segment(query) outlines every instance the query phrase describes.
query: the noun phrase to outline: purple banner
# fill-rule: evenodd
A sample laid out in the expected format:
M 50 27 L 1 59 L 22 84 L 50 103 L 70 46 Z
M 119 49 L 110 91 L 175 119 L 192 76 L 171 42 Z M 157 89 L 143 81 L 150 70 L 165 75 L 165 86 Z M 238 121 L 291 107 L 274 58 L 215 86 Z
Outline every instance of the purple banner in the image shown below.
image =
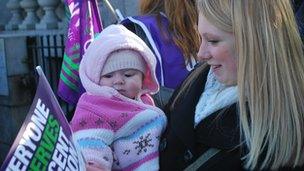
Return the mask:
M 84 53 L 96 34 L 101 32 L 102 28 L 99 11 L 98 7 L 97 0 L 66 0 L 71 16 L 68 31 L 67 38 L 61 71 L 59 83 L 58 88 L 58 94 L 62 99 L 70 104 L 76 104 L 79 98 L 84 91 L 80 81 L 78 72 L 79 68 L 79 64 L 81 60 Z
M 39 74 L 39 81 L 35 97 L 25 120 L 8 154 L 0 170 L 11 170 L 15 171 L 34 170 L 85 170 L 84 161 L 74 144 L 72 140 L 72 132 L 60 106 L 51 88 L 40 67 L 36 67 Z

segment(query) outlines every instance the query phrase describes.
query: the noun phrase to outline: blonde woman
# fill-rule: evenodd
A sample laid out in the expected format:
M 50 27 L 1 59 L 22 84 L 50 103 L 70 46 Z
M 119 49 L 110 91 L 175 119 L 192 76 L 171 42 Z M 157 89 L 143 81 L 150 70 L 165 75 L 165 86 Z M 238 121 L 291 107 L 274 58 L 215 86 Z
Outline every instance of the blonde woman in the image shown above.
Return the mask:
M 170 97 L 174 89 L 176 89 L 187 76 L 194 67 L 196 63 L 196 52 L 198 51 L 200 39 L 197 30 L 197 21 L 198 17 L 194 0 L 140 0 L 140 16 L 127 17 L 122 23 L 124 25 L 129 29 L 134 32 L 146 42 L 155 54 L 157 61 L 156 75 L 161 87 L 160 92 L 154 97 L 156 101 L 156 105 L 162 108 Z
M 182 85 L 180 89 L 176 90 L 170 101 L 170 107 L 166 111 L 169 119 L 167 130 L 161 140 L 160 164 L 161 170 L 257 170 L 304 170 L 304 63 L 303 46 L 295 20 L 294 14 L 289 0 L 197 0 L 199 15 L 198 29 L 202 40 L 198 54 L 198 58 L 206 62 L 194 70 Z

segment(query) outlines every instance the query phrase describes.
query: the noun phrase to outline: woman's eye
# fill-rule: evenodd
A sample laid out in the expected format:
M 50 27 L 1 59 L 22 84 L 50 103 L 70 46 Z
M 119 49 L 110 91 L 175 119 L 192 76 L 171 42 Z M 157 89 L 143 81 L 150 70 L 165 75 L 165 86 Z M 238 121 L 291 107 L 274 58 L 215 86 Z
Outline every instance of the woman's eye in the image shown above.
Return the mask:
M 220 41 L 216 40 L 208 40 L 208 43 L 214 45 L 218 43 Z

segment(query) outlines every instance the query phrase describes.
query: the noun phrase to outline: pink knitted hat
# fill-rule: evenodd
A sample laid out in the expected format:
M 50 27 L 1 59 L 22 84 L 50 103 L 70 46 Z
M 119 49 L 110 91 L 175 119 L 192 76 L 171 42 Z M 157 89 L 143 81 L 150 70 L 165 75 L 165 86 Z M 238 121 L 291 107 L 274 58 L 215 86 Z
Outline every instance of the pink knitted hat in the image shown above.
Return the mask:
M 92 42 L 89 46 L 84 55 L 80 63 L 79 70 L 79 75 L 82 83 L 87 92 L 94 94 L 103 94 L 99 84 L 101 74 L 105 64 L 109 56 L 114 52 L 122 50 L 128 50 L 136 52 L 142 57 L 145 62 L 145 68 L 143 84 L 143 89 L 142 94 L 148 93 L 151 94 L 155 94 L 159 89 L 159 85 L 157 81 L 155 73 L 156 63 L 156 58 L 153 53 L 145 43 L 145 42 L 136 35 L 127 29 L 123 26 L 118 24 L 119 25 L 111 25 L 105 28 Z M 122 57 L 126 57 L 129 55 L 121 56 Z
M 146 63 L 141 55 L 137 52 L 132 50 L 126 49 L 123 50 L 119 50 L 111 53 L 109 57 L 107 59 L 103 67 L 102 71 L 101 76 L 118 70 L 125 69 L 136 69 L 140 71 L 145 75 Z

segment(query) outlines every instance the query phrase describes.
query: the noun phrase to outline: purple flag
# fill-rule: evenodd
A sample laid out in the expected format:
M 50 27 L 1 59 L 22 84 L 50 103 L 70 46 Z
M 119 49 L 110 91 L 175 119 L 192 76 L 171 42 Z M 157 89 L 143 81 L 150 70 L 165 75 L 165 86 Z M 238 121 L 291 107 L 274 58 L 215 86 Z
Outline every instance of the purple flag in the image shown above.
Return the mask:
M 16 171 L 23 170 L 84 170 L 85 168 L 84 161 L 82 156 L 73 143 L 72 132 L 56 98 L 51 88 L 40 67 L 36 67 L 39 74 L 39 81 L 35 97 L 29 111 L 23 124 L 0 170 L 11 170 Z
M 85 51 L 94 37 L 94 35 L 101 32 L 102 28 L 99 11 L 97 3 L 97 0 L 66 0 L 71 16 L 68 31 L 67 38 L 63 60 L 59 83 L 58 88 L 58 94 L 62 99 L 70 104 L 76 104 L 79 98 L 84 91 L 80 81 L 78 70 L 79 70 L 79 64 Z

